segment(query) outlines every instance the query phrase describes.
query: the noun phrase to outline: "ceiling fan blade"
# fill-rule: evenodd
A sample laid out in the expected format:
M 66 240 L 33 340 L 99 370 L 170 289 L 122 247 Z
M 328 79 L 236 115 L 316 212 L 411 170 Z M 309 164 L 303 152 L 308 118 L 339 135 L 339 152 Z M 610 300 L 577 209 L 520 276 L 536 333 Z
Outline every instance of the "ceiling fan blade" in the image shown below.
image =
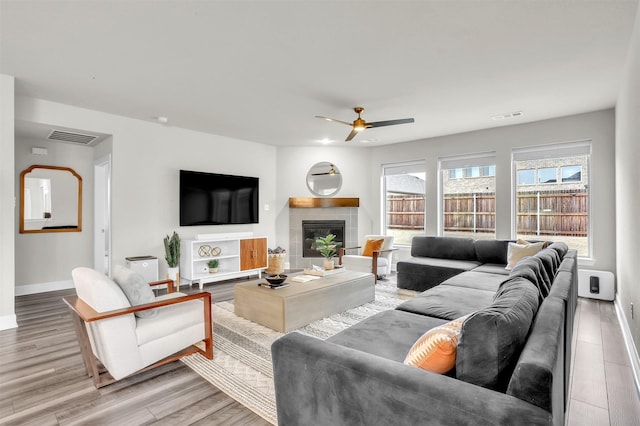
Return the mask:
M 345 141 L 349 141 L 353 139 L 359 132 L 354 129 L 355 130 L 352 130 L 350 134 L 349 134 L 345 140 Z
M 335 119 L 323 116 L 314 116 L 317 118 L 322 119 L 328 121 L 340 123 L 350 126 L 354 125 L 352 124 L 354 123 L 347 122 L 340 120 Z
M 326 172 L 324 173 L 316 173 L 310 174 L 313 176 L 328 175 L 332 173 Z
M 380 127 L 393 125 L 402 124 L 412 123 L 414 122 L 414 118 L 409 118 L 405 119 L 401 119 L 382 121 L 375 122 L 371 122 L 367 123 L 367 127 L 370 128 Z

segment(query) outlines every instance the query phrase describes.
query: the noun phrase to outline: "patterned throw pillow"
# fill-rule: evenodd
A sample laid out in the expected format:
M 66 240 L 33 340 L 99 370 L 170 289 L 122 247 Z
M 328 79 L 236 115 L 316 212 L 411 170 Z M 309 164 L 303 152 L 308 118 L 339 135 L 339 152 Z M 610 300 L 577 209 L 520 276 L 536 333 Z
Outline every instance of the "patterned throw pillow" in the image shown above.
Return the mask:
M 456 355 L 458 340 L 460 335 L 463 322 L 470 315 L 466 315 L 450 322 L 434 328 L 428 331 L 417 340 L 409 351 L 404 361 L 404 364 L 421 368 L 425 370 L 440 374 L 448 373 L 456 365 Z
M 378 239 L 376 240 L 367 240 L 363 249 L 362 256 L 367 256 L 371 257 L 373 255 L 373 251 L 381 250 L 384 240 L 385 239 Z

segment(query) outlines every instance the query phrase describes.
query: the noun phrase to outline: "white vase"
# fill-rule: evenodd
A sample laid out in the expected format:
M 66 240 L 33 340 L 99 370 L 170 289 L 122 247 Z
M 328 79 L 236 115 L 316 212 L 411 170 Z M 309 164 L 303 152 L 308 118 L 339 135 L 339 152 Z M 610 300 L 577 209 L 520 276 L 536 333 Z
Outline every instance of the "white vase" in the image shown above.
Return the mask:
M 176 291 L 179 291 L 180 287 L 179 267 L 168 267 L 167 270 L 166 278 L 174 281 L 174 287 Z
M 334 269 L 334 259 L 325 259 L 324 262 L 324 269 L 326 270 L 330 270 Z

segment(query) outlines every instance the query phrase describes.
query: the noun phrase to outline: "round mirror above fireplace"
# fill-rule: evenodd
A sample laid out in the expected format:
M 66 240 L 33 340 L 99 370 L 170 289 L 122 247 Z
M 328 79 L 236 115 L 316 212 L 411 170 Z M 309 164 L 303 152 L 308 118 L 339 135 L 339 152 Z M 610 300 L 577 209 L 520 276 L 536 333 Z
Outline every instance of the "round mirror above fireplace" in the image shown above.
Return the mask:
M 314 195 L 321 196 L 331 196 L 336 194 L 341 189 L 342 179 L 339 169 L 332 163 L 328 162 L 318 162 L 310 168 L 309 172 L 307 173 L 306 182 L 309 189 Z

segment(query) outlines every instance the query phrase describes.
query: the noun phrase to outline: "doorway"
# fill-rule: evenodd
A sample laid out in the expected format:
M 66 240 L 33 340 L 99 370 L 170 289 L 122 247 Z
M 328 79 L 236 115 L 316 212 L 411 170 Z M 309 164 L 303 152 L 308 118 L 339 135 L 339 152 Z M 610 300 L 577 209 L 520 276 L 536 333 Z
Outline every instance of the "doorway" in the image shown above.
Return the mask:
M 107 155 L 94 161 L 94 269 L 111 277 L 111 234 L 110 230 L 111 210 L 111 199 L 110 195 L 111 179 L 111 156 Z

